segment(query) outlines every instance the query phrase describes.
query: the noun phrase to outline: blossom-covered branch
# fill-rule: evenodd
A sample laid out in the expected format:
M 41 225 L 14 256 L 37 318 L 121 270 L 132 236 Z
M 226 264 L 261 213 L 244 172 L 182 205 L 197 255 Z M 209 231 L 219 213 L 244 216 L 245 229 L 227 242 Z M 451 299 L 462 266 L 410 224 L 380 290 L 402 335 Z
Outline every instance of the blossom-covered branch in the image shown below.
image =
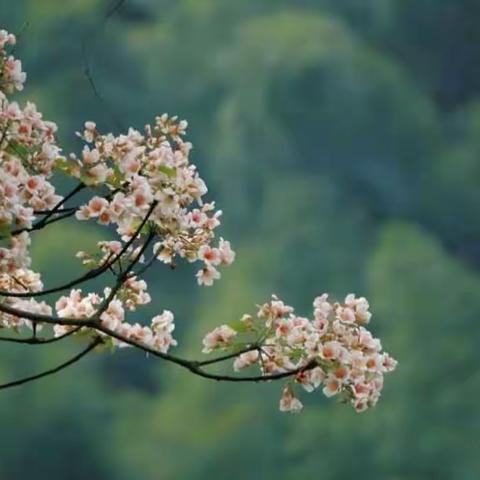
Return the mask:
M 119 135 L 101 132 L 90 120 L 78 134 L 85 144 L 81 153 L 65 155 L 57 144 L 55 123 L 45 120 L 32 102 L 22 106 L 9 97 L 22 88 L 26 79 L 20 61 L 10 53 L 17 39 L 3 29 L 0 33 L 0 243 L 0 327 L 6 331 L 0 341 L 19 344 L 53 344 L 68 337 L 89 344 L 80 354 L 48 371 L 3 384 L 0 388 L 8 388 L 39 379 L 62 370 L 91 352 L 114 348 L 132 347 L 179 366 L 207 379 L 231 382 L 262 382 L 287 379 L 280 402 L 281 411 L 299 411 L 302 405 L 294 390 L 299 386 L 308 392 L 321 388 L 327 397 L 336 395 L 359 411 L 375 405 L 383 385 L 383 375 L 394 369 L 396 361 L 382 350 L 380 342 L 366 329 L 371 317 L 368 302 L 351 294 L 342 302 L 330 302 L 326 294 L 315 298 L 312 318 L 301 317 L 276 297 L 259 307 L 255 315 L 244 315 L 237 323 L 220 325 L 203 338 L 203 353 L 222 352 L 210 359 L 192 360 L 171 354 L 170 349 L 175 346 L 173 313 L 165 309 L 148 322 L 130 323 L 127 316 L 152 300 L 143 274 L 161 264 L 173 266 L 182 261 L 199 264 L 195 277 L 199 285 L 210 286 L 221 277 L 221 269 L 234 263 L 235 255 L 229 242 L 216 236 L 222 213 L 213 202 L 206 202 L 207 187 L 190 158 L 192 145 L 185 140 L 187 123 L 164 114 L 140 131 L 133 128 Z M 98 223 L 104 229 L 115 230 L 116 240 L 98 242 L 94 251 L 77 251 L 77 257 L 88 271 L 64 284 L 45 288 L 40 273 L 31 269 L 30 236 L 66 218 Z M 58 174 L 74 179 L 76 185 L 64 198 L 57 193 L 51 180 Z M 213 373 L 209 367 L 233 361 L 233 373 Z M 102 277 L 104 285 L 101 291 L 88 291 L 88 281 Z M 62 294 L 50 303 L 38 298 L 52 294 Z M 238 374 L 249 368 L 257 370 L 250 375 Z

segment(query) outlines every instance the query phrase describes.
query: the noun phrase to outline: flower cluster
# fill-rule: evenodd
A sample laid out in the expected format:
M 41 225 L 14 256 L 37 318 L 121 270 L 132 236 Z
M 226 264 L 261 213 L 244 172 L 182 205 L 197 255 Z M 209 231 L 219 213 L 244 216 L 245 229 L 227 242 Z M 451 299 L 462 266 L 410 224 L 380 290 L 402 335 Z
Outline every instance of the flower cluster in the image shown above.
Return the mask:
M 56 194 L 53 186 L 48 180 L 60 155 L 60 150 L 56 144 L 55 135 L 57 128 L 54 123 L 44 120 L 34 104 L 29 102 L 22 108 L 15 102 L 10 102 L 6 95 L 22 88 L 26 77 L 21 70 L 21 63 L 12 56 L 7 54 L 7 48 L 15 43 L 15 36 L 0 29 L 0 236 L 9 236 L 12 231 L 32 228 L 35 212 L 52 209 L 62 198 Z M 30 262 L 28 252 L 29 236 L 25 234 L 11 240 L 9 247 L 0 249 L 0 272 L 11 272 L 18 268 L 27 268 Z
M 39 274 L 29 269 L 20 268 L 16 268 L 8 273 L 0 273 L 0 291 L 7 291 L 15 293 L 36 292 L 40 291 L 43 287 Z M 33 298 L 26 299 L 11 297 L 4 300 L 4 304 L 10 307 L 26 312 L 43 315 L 51 315 L 52 311 L 51 307 L 43 301 L 38 301 Z M 32 322 L 27 319 L 13 315 L 2 313 L 0 316 L 0 328 L 12 328 L 17 330 L 24 326 L 32 329 Z M 37 331 L 41 329 L 41 324 L 37 324 Z M 19 237 L 13 237 L 12 239 Z
M 349 294 L 342 303 L 328 301 L 328 296 L 324 294 L 315 299 L 312 319 L 297 316 L 292 308 L 274 296 L 271 301 L 260 306 L 255 317 L 246 315 L 234 325 L 224 325 L 207 334 L 203 340 L 205 353 L 218 349 L 247 347 L 234 361 L 234 368 L 237 372 L 253 365 L 258 365 L 262 375 L 274 376 L 288 372 L 295 372 L 295 383 L 303 387 L 309 393 L 321 387 L 327 397 L 338 396 L 344 401 L 350 403 L 358 413 L 377 404 L 383 385 L 383 375 L 396 367 L 396 361 L 382 350 L 381 344 L 365 326 L 370 320 L 369 304 L 365 298 Z M 290 384 L 284 389 L 280 404 L 281 411 L 297 411 L 301 409 L 301 403 Z
M 125 347 L 136 343 L 166 354 L 170 347 L 177 344 L 172 335 L 174 328 L 174 316 L 170 311 L 166 310 L 160 315 L 155 316 L 152 320 L 150 326 L 143 326 L 138 323 L 132 324 L 125 321 L 125 309 L 134 309 L 133 295 L 123 302 L 118 296 L 111 299 L 106 307 L 102 309 L 103 302 L 109 297 L 111 291 L 108 287 L 104 293 L 104 298 L 92 292 L 84 295 L 80 289 L 73 289 L 68 296 L 62 296 L 56 303 L 55 308 L 59 318 L 80 319 L 90 320 L 98 318 L 99 323 L 107 332 L 101 335 L 110 337 L 113 346 Z M 130 282 L 124 287 L 128 291 L 136 291 L 139 298 L 137 304 L 146 303 L 149 299 L 141 298 L 142 287 L 136 279 L 132 278 Z M 68 325 L 55 325 L 54 332 L 57 337 L 64 335 L 77 327 Z M 108 332 L 118 335 L 126 341 L 120 340 Z M 87 325 L 83 330 L 87 330 L 92 327 Z
M 26 79 L 26 75 L 22 70 L 21 61 L 8 54 L 6 49 L 10 46 L 14 46 L 16 43 L 16 36 L 4 30 L 0 30 L 0 84 L 1 90 L 10 93 L 14 92 L 16 90 L 20 91 L 23 90 L 23 85 Z
M 237 333 L 234 329 L 227 325 L 223 325 L 216 328 L 211 332 L 210 332 L 204 337 L 203 342 L 204 346 L 203 353 L 209 353 L 216 349 L 229 347 L 232 343 Z
M 135 310 L 137 306 L 144 305 L 150 303 L 151 299 L 150 295 L 147 291 L 147 283 L 143 280 L 139 279 L 135 276 L 131 276 L 124 282 L 118 294 L 119 298 L 121 298 L 126 308 L 131 311 Z
M 7 238 L 8 243 L 8 247 L 0 247 L 0 274 L 5 273 L 3 274 L 11 275 L 14 279 L 18 270 L 22 270 L 29 267 L 31 260 L 29 255 L 30 237 L 26 232 L 22 232 L 21 234 Z
M 199 259 L 204 265 L 197 273 L 198 284 L 210 285 L 221 276 L 217 267 L 231 265 L 235 256 L 228 241 L 221 239 L 217 248 L 213 247 L 214 231 L 220 224 L 221 211 L 216 211 L 214 203 L 203 203 L 202 198 L 207 191 L 206 185 L 199 175 L 195 166 L 189 162 L 190 143 L 183 141 L 187 123 L 163 115 L 157 118 L 154 126 L 147 125 L 143 134 L 131 128 L 126 135 L 100 134 L 93 122 L 86 122 L 84 132 L 80 135 L 87 143 L 80 158 L 73 156 L 60 162 L 61 168 L 91 186 L 105 186 L 111 192 L 107 197 L 95 196 L 79 209 L 75 217 L 80 220 L 93 219 L 103 225 L 113 224 L 121 238 L 128 239 L 154 204 L 149 220 L 151 225 L 162 239 L 153 246 L 153 254 L 162 262 L 173 265 L 175 256 L 184 258 L 191 263 Z

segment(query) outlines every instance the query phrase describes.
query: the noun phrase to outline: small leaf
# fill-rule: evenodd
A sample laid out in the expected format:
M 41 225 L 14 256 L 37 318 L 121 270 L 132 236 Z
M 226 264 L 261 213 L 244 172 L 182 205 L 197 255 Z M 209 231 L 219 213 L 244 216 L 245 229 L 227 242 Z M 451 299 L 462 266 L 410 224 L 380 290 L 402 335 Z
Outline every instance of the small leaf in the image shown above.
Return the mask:
M 176 175 L 176 170 L 177 169 L 165 166 L 163 166 L 163 165 L 158 167 L 159 171 L 163 173 L 170 178 L 174 178 Z
M 24 160 L 27 159 L 28 155 L 30 154 L 30 150 L 26 147 L 18 142 L 14 141 L 11 141 L 4 150 L 9 154 L 17 156 Z
M 11 236 L 10 224 L 3 224 L 1 225 L 0 226 L 0 237 L 5 238 L 10 238 Z
M 227 325 L 230 327 L 234 330 L 239 333 L 244 333 L 250 331 L 250 328 L 245 323 L 240 320 L 236 320 L 236 321 L 231 322 Z
M 120 188 L 125 180 L 125 175 L 121 171 L 118 166 L 119 165 L 114 165 L 113 168 L 113 173 L 110 177 L 109 175 L 108 181 L 111 186 L 115 188 Z

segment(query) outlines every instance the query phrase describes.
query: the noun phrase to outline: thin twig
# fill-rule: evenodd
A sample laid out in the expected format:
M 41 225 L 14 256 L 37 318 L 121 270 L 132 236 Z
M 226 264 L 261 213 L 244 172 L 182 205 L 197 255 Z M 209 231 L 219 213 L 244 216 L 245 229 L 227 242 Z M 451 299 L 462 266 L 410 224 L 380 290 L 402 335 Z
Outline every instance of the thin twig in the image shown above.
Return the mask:
M 49 219 L 51 217 L 58 212 L 61 207 L 70 199 L 75 196 L 75 195 L 87 187 L 84 183 L 79 183 L 74 189 L 55 205 L 51 211 L 38 223 L 41 224 L 45 224 Z
M 108 8 L 96 34 L 90 34 L 87 39 L 85 36 L 82 41 L 81 46 L 83 61 L 83 73 L 92 90 L 93 94 L 101 104 L 102 104 L 109 115 L 115 127 L 121 130 L 126 130 L 118 115 L 113 110 L 100 92 L 92 75 L 92 70 L 87 48 L 87 43 L 91 46 L 96 40 L 100 28 L 103 28 L 109 19 L 111 17 L 119 10 L 125 1 L 126 0 L 118 0 Z
M 40 338 L 36 337 L 28 338 L 3 337 L 0 337 L 0 341 L 7 342 L 24 344 L 37 345 L 41 345 L 54 343 L 64 339 L 78 332 L 83 327 L 79 326 L 71 330 L 64 334 L 57 337 L 47 338 Z
M 251 344 L 251 345 L 239 351 L 228 354 L 211 359 L 197 362 L 198 366 L 206 366 L 222 362 L 231 359 L 238 357 L 242 354 L 259 349 L 257 344 Z
M 81 326 L 90 327 L 94 326 L 94 322 L 87 318 L 70 318 L 56 317 L 49 315 L 34 313 L 18 309 L 2 303 L 0 303 L 0 312 L 6 313 L 15 317 L 22 318 L 35 322 L 53 325 L 58 325 Z
M 157 258 L 157 256 L 153 255 L 138 271 L 134 272 L 130 272 L 129 276 L 127 277 L 139 277 L 149 269 Z
M 0 239 L 5 239 L 14 236 L 18 235 L 24 232 L 33 232 L 42 229 L 46 226 L 64 219 L 72 216 L 76 211 L 69 211 L 52 219 L 47 222 L 43 222 L 41 221 L 35 224 L 30 227 L 25 227 L 14 230 L 10 232 L 8 236 L 1 236 Z
M 116 282 L 109 294 L 102 303 L 98 309 L 95 316 L 99 320 L 101 316 L 108 307 L 110 303 L 121 288 L 125 282 L 129 277 L 128 273 L 136 264 L 140 259 L 143 254 L 155 236 L 154 230 L 152 230 L 147 237 L 144 243 L 140 249 L 123 272 L 119 274 Z
M 60 209 L 56 212 L 54 213 L 59 214 L 65 213 L 71 211 L 77 211 L 79 207 L 70 207 L 66 208 Z M 49 215 L 52 211 L 53 210 L 34 210 L 34 215 Z
M 75 363 L 85 356 L 103 341 L 98 336 L 94 341 L 89 344 L 88 347 L 67 361 L 61 364 L 56 367 L 37 374 L 4 384 L 0 384 L 0 390 L 22 385 L 29 382 L 40 379 L 47 376 L 51 375 Z
M 34 224 L 30 227 L 26 227 L 14 230 L 9 233 L 9 236 L 14 236 L 24 232 L 31 232 L 42 229 L 46 226 L 68 217 L 72 216 L 76 211 L 76 209 L 59 209 L 71 198 L 86 187 L 86 184 L 80 183 L 67 195 L 54 206 L 52 210 L 46 211 L 47 212 L 43 218 L 39 221 Z M 58 213 L 59 215 L 58 217 L 50 218 Z M 8 238 L 4 236 L 0 238 Z

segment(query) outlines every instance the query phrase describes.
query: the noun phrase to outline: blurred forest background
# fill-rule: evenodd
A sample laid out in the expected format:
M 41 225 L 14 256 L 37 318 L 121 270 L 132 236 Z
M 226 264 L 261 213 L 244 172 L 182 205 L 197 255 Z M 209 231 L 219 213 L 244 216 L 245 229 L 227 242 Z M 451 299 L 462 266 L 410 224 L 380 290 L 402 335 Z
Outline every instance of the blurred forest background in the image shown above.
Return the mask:
M 210 290 L 197 288 L 192 269 L 185 265 L 173 272 L 160 268 L 149 275 L 154 304 L 141 312 L 148 316 L 166 307 L 177 316 L 178 352 L 200 357 L 202 335 L 212 326 L 238 318 L 274 292 L 308 315 L 314 295 L 327 291 L 340 296 L 352 291 L 370 298 L 374 314 L 372 329 L 400 363 L 397 372 L 389 377 L 379 407 L 360 415 L 317 394 L 304 396 L 308 406 L 300 416 L 281 415 L 276 409 L 281 385 L 236 385 L 211 383 L 132 351 L 91 357 L 62 374 L 0 394 L 0 479 L 42 479 L 97 480 L 269 479 L 470 480 L 480 479 L 480 371 L 480 4 L 479 0 L 129 0 L 116 10 L 105 0 L 0 0 L 0 25 L 22 35 L 17 52 L 29 74 L 24 98 L 33 98 L 48 119 L 57 121 L 65 152 L 81 147 L 74 134 L 88 118 L 113 132 L 131 125 L 139 128 L 163 111 L 189 119 L 194 158 L 224 214 L 223 233 L 238 251 L 237 261 Z M 45 270 L 45 283 L 50 286 L 73 276 L 80 267 L 72 253 L 104 235 L 100 228 L 72 223 L 50 228 L 33 239 L 36 267 Z M 43 369 L 66 357 L 79 346 L 68 344 L 51 347 L 1 347 L 0 376 L 2 381 Z M 98 90 L 97 97 L 83 71 L 87 65 Z

